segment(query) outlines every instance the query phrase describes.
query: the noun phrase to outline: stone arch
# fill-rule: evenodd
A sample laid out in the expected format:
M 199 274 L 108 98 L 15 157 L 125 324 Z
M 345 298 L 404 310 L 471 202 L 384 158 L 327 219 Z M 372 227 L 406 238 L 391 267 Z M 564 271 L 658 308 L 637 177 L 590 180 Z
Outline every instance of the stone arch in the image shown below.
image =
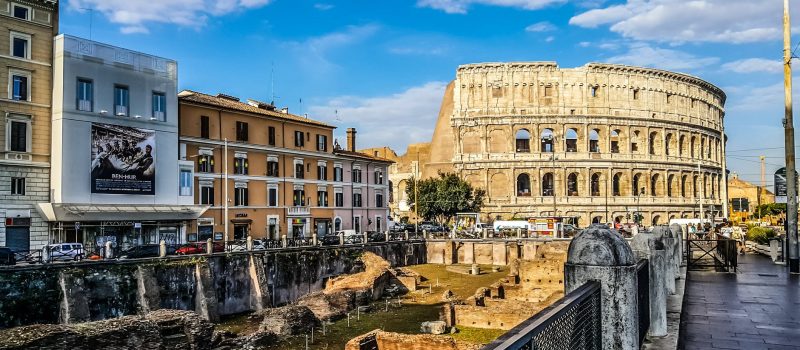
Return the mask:
M 478 154 L 482 152 L 480 142 L 480 138 L 477 132 L 471 131 L 467 131 L 461 136 L 462 150 L 462 154 Z
M 610 152 L 613 153 L 619 153 L 620 151 L 620 146 L 621 130 L 617 129 L 612 129 L 610 132 Z
M 593 217 L 592 218 L 592 224 L 601 224 L 603 220 L 602 221 L 602 216 L 595 216 Z
M 682 134 L 679 138 L 678 143 L 678 152 L 677 156 L 681 157 L 685 157 L 686 147 L 686 136 Z
M 596 153 L 600 152 L 600 130 L 598 129 L 592 129 L 589 131 L 588 150 L 589 152 Z
M 397 190 L 398 194 L 397 194 L 399 201 L 406 201 L 407 199 L 407 191 L 409 180 L 405 179 L 403 179 L 398 182 L 397 186 Z
M 667 156 L 673 155 L 672 149 L 673 145 L 673 134 L 668 132 L 665 136 L 664 149 L 664 154 Z
M 601 194 L 601 185 L 602 175 L 599 173 L 593 173 L 590 178 L 590 195 L 593 196 L 600 196 Z
M 526 173 L 522 173 L 517 176 L 516 185 L 517 192 L 517 196 L 531 196 L 531 185 L 530 176 Z
M 516 149 L 515 147 L 517 153 L 530 153 L 530 142 L 531 134 L 527 129 L 523 128 L 518 130 L 515 134 L 515 143 Z
M 550 172 L 543 174 L 541 184 L 542 196 L 554 196 L 554 187 L 555 181 L 554 174 Z
M 578 196 L 579 194 L 579 190 L 578 185 L 579 181 L 579 177 L 578 173 L 574 172 L 568 175 L 567 182 L 567 196 Z
M 509 139 L 507 131 L 499 129 L 494 129 L 489 132 L 489 153 L 507 153 L 511 151 L 509 143 Z
M 658 155 L 660 154 L 661 144 L 660 135 L 658 131 L 653 131 L 649 133 L 648 139 L 649 155 Z
M 493 199 L 508 198 L 509 184 L 508 176 L 503 173 L 496 173 L 491 176 L 489 186 L 489 197 Z
M 542 130 L 540 139 L 541 143 L 541 149 L 540 147 L 541 152 L 550 153 L 554 152 L 555 139 L 555 135 L 553 129 L 546 128 Z
M 641 152 L 640 133 L 638 130 L 634 130 L 630 136 L 630 153 L 639 153 Z
M 471 173 L 473 174 L 469 174 L 465 175 L 464 180 L 475 188 L 483 188 L 484 186 L 483 182 L 481 181 L 481 177 L 479 174 Z
M 623 190 L 622 185 L 624 174 L 622 173 L 617 173 L 613 175 L 612 182 L 612 196 L 622 196 L 623 194 Z
M 655 197 L 656 196 L 660 197 L 665 195 L 664 194 L 663 187 L 661 183 L 662 180 L 660 175 L 658 173 L 654 173 L 651 177 L 650 186 L 650 195 Z
M 671 174 L 667 176 L 667 196 L 671 198 L 677 194 L 678 192 L 678 187 L 677 182 L 675 179 L 675 174 Z
M 696 136 L 691 136 L 689 149 L 690 151 L 690 156 L 691 158 L 695 158 L 696 150 Z
M 694 175 L 693 177 L 692 188 L 693 197 L 696 198 L 700 197 L 699 196 L 699 186 L 698 181 L 699 183 L 699 177 L 698 175 Z
M 577 130 L 574 128 L 568 128 L 565 134 L 565 152 L 577 152 L 578 136 Z
M 651 220 L 652 226 L 656 226 L 660 224 L 661 224 L 661 216 L 659 215 L 653 215 Z
M 633 175 L 633 178 L 631 183 L 632 187 L 632 192 L 633 196 L 638 196 L 642 194 L 643 194 L 645 186 L 644 187 L 643 177 L 641 173 L 637 173 Z
M 680 195 L 682 198 L 686 198 L 687 196 L 687 183 L 688 177 L 687 175 L 683 175 L 681 178 L 680 189 Z

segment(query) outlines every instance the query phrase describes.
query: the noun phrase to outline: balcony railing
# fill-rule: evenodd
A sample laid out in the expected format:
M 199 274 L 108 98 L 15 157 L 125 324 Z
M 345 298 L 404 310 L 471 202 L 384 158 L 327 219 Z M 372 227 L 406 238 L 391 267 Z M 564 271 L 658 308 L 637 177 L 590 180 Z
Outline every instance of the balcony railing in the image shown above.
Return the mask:
M 310 215 L 310 207 L 304 206 L 294 206 L 288 208 L 288 214 L 291 215 Z

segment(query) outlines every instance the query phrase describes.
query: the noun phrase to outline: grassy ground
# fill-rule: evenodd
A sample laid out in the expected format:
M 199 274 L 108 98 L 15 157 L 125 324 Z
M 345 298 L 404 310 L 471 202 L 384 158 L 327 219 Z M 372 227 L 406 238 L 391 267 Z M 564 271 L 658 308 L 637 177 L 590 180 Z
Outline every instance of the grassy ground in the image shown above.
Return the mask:
M 420 322 L 439 320 L 442 309 L 442 294 L 447 288 L 461 298 L 465 298 L 474 294 L 479 287 L 487 287 L 508 274 L 507 267 L 496 273 L 491 273 L 491 266 L 481 266 L 482 271 L 490 272 L 475 276 L 447 271 L 443 265 L 426 264 L 408 267 L 424 277 L 419 291 L 411 293 L 402 298 L 401 306 L 397 306 L 396 300 L 386 311 L 386 305 L 384 301 L 377 302 L 372 305 L 372 311 L 360 314 L 360 320 L 356 316 L 356 311 L 352 312 L 349 327 L 347 319 L 340 320 L 327 325 L 323 336 L 321 329 L 315 330 L 314 341 L 309 337 L 309 350 L 343 349 L 348 340 L 375 329 L 381 329 L 385 331 L 410 334 L 419 334 Z M 457 341 L 485 344 L 503 334 L 503 330 L 492 330 L 458 326 L 459 332 L 452 335 Z M 258 329 L 259 320 L 249 320 L 246 314 L 225 318 L 216 328 L 220 330 L 226 330 L 239 335 L 247 335 Z M 277 344 L 269 349 L 287 350 L 305 349 L 306 336 L 298 336 Z

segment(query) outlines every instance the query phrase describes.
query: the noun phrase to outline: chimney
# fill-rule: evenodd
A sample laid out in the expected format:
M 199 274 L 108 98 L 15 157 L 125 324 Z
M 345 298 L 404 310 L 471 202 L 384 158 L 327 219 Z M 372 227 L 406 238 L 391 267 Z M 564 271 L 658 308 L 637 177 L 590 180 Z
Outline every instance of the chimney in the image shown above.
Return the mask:
M 355 128 L 348 128 L 346 132 L 347 134 L 347 151 L 355 152 L 356 150 L 356 132 Z

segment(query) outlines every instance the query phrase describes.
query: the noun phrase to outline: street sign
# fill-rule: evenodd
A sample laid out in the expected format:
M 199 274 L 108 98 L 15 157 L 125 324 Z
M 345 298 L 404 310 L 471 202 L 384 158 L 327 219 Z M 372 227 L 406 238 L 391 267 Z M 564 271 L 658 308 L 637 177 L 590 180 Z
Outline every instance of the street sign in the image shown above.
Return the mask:
M 774 173 L 775 203 L 787 203 L 787 188 L 786 169 L 787 168 L 783 167 L 779 169 Z M 797 176 L 796 175 L 796 179 L 800 180 Z

